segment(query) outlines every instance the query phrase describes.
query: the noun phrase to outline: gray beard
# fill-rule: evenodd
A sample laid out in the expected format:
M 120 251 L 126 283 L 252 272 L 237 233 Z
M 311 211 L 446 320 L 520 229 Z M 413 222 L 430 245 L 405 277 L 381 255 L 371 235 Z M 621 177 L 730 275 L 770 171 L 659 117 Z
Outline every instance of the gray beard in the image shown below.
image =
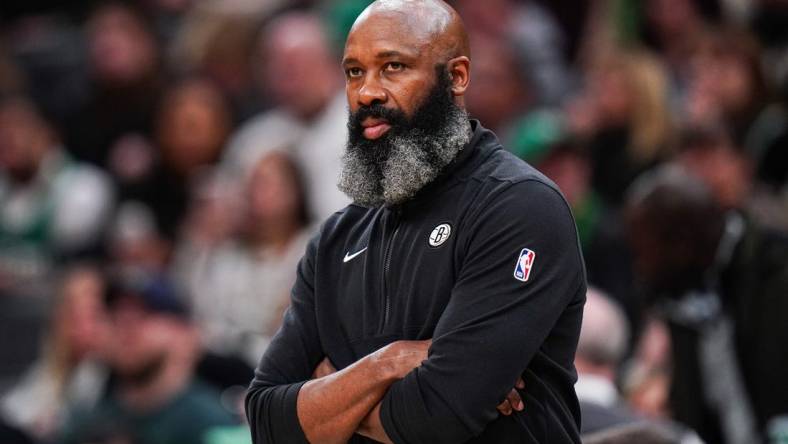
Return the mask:
M 359 150 L 349 146 L 342 158 L 343 163 L 338 185 L 339 189 L 346 194 L 357 204 L 368 207 L 387 206 L 398 205 L 412 198 L 417 192 L 437 178 L 446 166 L 454 160 L 459 152 L 471 139 L 471 129 L 466 112 L 459 108 L 454 108 L 440 130 L 427 132 L 417 129 L 390 136 L 390 154 L 382 165 L 371 164 L 359 155 Z

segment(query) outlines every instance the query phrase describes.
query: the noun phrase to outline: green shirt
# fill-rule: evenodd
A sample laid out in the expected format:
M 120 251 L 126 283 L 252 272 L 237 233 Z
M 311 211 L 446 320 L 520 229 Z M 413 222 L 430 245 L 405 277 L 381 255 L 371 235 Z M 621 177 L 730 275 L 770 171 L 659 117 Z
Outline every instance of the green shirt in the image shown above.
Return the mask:
M 136 412 L 123 405 L 116 396 L 108 396 L 92 410 L 82 415 L 76 415 L 66 428 L 63 442 L 67 444 L 82 444 L 90 442 L 103 442 L 116 438 L 125 438 L 136 444 L 213 444 L 218 436 L 226 436 L 228 430 L 236 430 L 239 426 L 233 415 L 221 406 L 218 393 L 204 385 L 199 383 L 193 383 L 168 402 L 156 409 L 144 412 Z

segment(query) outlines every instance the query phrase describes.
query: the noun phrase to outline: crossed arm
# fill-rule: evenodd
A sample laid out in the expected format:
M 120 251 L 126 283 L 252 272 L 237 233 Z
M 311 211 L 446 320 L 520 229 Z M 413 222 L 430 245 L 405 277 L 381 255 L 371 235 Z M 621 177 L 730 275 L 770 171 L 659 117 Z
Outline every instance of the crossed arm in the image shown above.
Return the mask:
M 449 302 L 433 332 L 434 343 L 396 342 L 376 351 L 341 370 L 311 380 L 325 355 L 318 328 L 315 301 L 315 261 L 319 240 L 312 241 L 300 265 L 290 307 L 282 327 L 261 360 L 247 396 L 247 412 L 255 443 L 276 442 L 284 438 L 291 442 L 345 442 L 357 433 L 385 442 L 458 442 L 479 434 L 498 414 L 521 408 L 521 401 L 515 398 L 496 410 L 495 404 L 509 398 L 512 385 L 521 385 L 516 379 L 536 354 L 566 309 L 571 308 L 564 324 L 577 321 L 578 329 L 584 291 L 584 277 L 581 257 L 569 209 L 558 193 L 542 184 L 520 184 L 482 208 L 466 231 L 473 234 Z M 539 253 L 528 283 L 512 278 L 513 265 L 523 247 Z M 574 331 L 569 324 L 558 340 L 569 344 Z M 540 212 L 531 214 L 522 202 L 540 202 Z M 572 358 L 565 353 L 555 355 L 563 362 Z
M 431 340 L 419 341 L 398 341 L 380 349 L 339 372 L 333 366 L 327 357 L 320 363 L 313 374 L 314 379 L 303 385 L 298 395 L 297 406 L 298 419 L 309 442 L 325 443 L 345 442 L 355 433 L 386 443 L 391 443 L 380 421 L 380 402 L 390 384 L 403 377 L 426 360 Z M 510 415 L 513 410 L 523 410 L 523 404 L 519 393 L 513 388 L 497 408 L 503 415 Z M 524 388 L 523 381 L 519 378 L 515 388 Z

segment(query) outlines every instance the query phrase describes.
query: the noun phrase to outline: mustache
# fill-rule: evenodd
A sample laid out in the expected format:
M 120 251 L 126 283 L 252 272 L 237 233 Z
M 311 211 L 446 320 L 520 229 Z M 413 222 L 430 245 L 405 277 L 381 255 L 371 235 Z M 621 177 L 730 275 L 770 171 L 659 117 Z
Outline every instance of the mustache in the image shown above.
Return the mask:
M 363 131 L 362 122 L 368 118 L 382 119 L 387 121 L 392 127 L 408 125 L 409 120 L 403 111 L 396 109 L 388 108 L 381 104 L 377 103 L 369 106 L 360 106 L 355 112 L 351 112 L 349 121 L 349 125 L 351 132 L 359 132 Z

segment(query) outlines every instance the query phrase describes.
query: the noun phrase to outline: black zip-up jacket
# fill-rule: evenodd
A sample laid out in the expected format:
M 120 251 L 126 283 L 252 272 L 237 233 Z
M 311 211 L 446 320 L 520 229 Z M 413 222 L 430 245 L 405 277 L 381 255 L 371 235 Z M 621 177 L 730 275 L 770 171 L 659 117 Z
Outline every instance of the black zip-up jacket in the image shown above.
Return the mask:
M 502 149 L 495 135 L 472 120 L 473 137 L 444 174 L 406 203 L 396 207 L 368 208 L 351 205 L 330 217 L 310 243 L 299 266 L 291 302 L 282 327 L 261 359 L 245 403 L 255 443 L 307 442 L 296 415 L 297 392 L 326 355 L 339 370 L 393 341 L 433 339 L 427 361 L 391 386 L 381 402 L 381 421 L 388 436 L 396 443 L 579 443 L 579 408 L 573 385 L 577 377 L 573 365 L 586 291 L 584 266 L 570 209 L 555 185 L 532 167 Z M 526 409 L 506 417 L 495 410 L 521 374 L 526 388 L 520 391 Z M 372 442 L 356 434 L 351 442 Z

